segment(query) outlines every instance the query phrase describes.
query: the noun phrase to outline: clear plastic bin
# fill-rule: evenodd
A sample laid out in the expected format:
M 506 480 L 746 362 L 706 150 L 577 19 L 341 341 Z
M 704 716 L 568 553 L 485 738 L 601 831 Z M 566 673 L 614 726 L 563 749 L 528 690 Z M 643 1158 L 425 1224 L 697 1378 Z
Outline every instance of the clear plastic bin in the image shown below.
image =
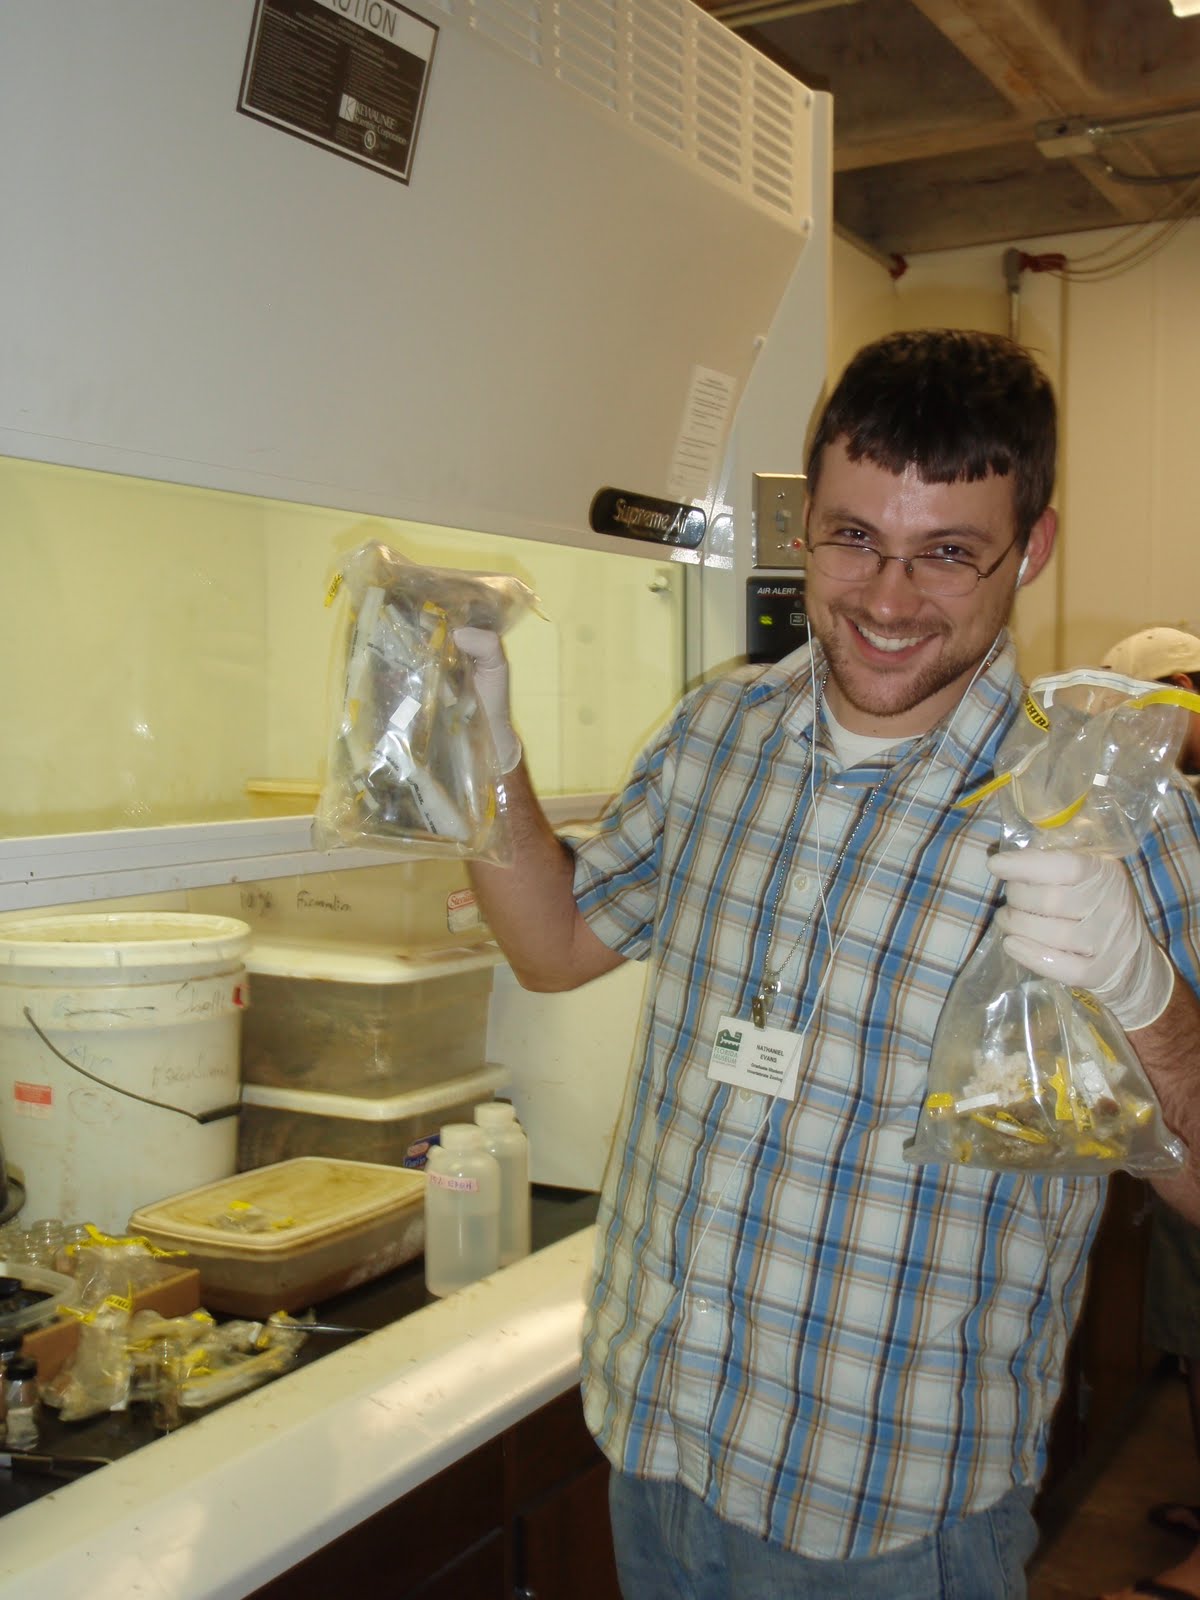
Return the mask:
M 251 1001 L 242 1021 L 242 1083 L 386 1099 L 484 1068 L 489 1005 L 496 954 L 490 950 L 454 955 L 409 957 L 366 946 L 336 946 L 255 939 L 247 957 Z
M 294 1311 L 376 1277 L 418 1256 L 424 1247 L 424 1173 L 353 1161 L 307 1158 L 280 1163 L 176 1195 L 139 1209 L 130 1220 L 130 1231 L 166 1249 L 183 1251 L 199 1272 L 202 1303 L 208 1308 L 262 1319 L 280 1311 Z
M 402 1166 L 412 1146 L 438 1131 L 445 1122 L 472 1120 L 475 1106 L 509 1089 L 509 1074 L 500 1066 L 385 1100 L 246 1085 L 239 1117 L 238 1164 L 244 1170 L 311 1154 Z
M 279 938 L 340 943 L 375 943 L 406 952 L 472 946 L 491 938 L 470 889 L 464 861 L 429 859 L 195 889 L 189 892 L 190 909 L 237 917 L 249 924 L 255 934 L 267 939 Z

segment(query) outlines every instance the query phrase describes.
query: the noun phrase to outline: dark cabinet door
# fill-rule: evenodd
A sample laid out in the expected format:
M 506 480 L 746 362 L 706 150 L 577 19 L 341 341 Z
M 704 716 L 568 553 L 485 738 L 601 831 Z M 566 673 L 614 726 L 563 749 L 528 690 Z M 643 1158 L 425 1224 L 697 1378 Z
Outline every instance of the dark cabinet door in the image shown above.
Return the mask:
M 371 1596 L 373 1600 L 510 1600 L 514 1595 L 533 1600 L 621 1600 L 614 1561 L 607 1503 L 608 1466 L 585 1427 L 579 1393 L 571 1390 L 333 1541 L 254 1593 L 250 1600 L 329 1600 L 330 1595 Z
M 375 1600 L 443 1600 L 501 1600 L 505 1594 L 504 1481 L 503 1442 L 496 1438 L 313 1553 L 290 1570 L 255 1591 L 250 1600 L 330 1600 L 330 1596 L 371 1596 Z
M 608 1465 L 586 1428 L 579 1391 L 573 1389 L 514 1426 L 505 1437 L 513 1520 L 513 1553 L 516 1593 L 525 1600 L 620 1600 L 608 1513 Z
M 620 1600 L 608 1513 L 607 1487 L 609 1471 L 607 1463 L 601 1458 L 533 1506 L 518 1513 L 515 1526 L 517 1593 L 527 1600 Z
M 373 1600 L 387 1600 L 390 1595 L 403 1594 L 405 1600 L 505 1600 L 509 1593 L 506 1575 L 506 1552 L 504 1534 L 499 1530 L 484 1542 L 443 1569 L 413 1591 L 389 1589 L 385 1571 L 378 1572 L 369 1590 Z

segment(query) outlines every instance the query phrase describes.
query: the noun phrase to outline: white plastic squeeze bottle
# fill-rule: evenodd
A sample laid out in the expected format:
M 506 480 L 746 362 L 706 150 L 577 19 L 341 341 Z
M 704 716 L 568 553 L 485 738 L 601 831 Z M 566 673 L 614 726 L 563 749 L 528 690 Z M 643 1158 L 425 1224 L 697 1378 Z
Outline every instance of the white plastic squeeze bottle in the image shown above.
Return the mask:
M 425 1221 L 425 1276 L 427 1289 L 434 1295 L 445 1296 L 496 1270 L 500 1262 L 501 1174 L 499 1164 L 486 1148 L 483 1130 L 472 1123 L 449 1123 L 440 1130 L 440 1144 L 430 1147 L 426 1168 Z
M 477 1105 L 474 1111 L 475 1121 L 484 1133 L 487 1148 L 499 1163 L 501 1176 L 500 1243 L 500 1265 L 506 1265 L 529 1254 L 531 1246 L 531 1216 L 528 1139 L 516 1118 L 514 1106 L 502 1100 Z

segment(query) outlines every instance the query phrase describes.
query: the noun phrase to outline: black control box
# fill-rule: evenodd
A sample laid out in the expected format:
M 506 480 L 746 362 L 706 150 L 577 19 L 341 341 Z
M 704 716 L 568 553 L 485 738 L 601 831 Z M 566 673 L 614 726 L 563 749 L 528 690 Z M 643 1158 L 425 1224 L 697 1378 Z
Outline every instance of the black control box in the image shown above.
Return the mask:
M 809 633 L 805 602 L 805 580 L 780 577 L 752 577 L 747 580 L 746 603 L 746 656 L 749 663 L 771 663 L 779 660 L 807 642 Z

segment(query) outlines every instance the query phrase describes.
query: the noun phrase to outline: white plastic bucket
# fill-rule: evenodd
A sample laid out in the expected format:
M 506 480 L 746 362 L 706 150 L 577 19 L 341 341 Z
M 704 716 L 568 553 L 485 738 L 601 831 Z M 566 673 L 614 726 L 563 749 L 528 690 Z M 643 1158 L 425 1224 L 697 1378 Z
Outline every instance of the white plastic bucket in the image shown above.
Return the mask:
M 251 936 L 247 924 L 227 917 L 155 912 L 45 916 L 0 924 L 0 1135 L 6 1159 L 26 1184 L 25 1218 L 91 1222 L 108 1232 L 122 1233 L 138 1207 L 235 1173 L 241 1009 L 246 999 L 245 953 Z

